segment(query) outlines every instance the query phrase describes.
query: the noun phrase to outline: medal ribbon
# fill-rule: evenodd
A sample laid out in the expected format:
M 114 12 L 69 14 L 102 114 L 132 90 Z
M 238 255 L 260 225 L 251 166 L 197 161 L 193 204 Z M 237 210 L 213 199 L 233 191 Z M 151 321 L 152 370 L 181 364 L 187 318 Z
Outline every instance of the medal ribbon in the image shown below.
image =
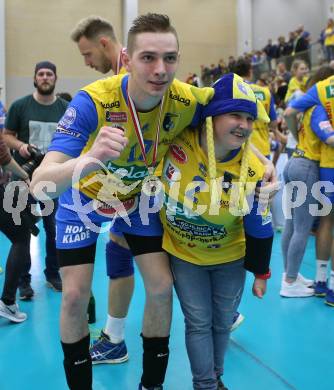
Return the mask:
M 152 175 L 156 164 L 158 146 L 160 130 L 161 125 L 162 113 L 164 102 L 164 96 L 160 103 L 158 118 L 158 122 L 157 126 L 156 135 L 153 147 L 153 153 L 151 167 L 148 163 L 143 136 L 141 129 L 139 118 L 136 108 L 133 101 L 130 96 L 127 89 L 127 96 L 129 108 L 134 127 L 140 147 L 145 164 L 150 175 Z

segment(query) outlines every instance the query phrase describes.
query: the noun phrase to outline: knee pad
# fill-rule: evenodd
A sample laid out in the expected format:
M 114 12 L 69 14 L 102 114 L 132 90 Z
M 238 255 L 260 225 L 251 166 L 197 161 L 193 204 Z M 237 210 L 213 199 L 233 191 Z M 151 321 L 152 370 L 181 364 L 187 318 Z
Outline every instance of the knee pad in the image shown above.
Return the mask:
M 130 276 L 134 274 L 133 258 L 132 254 L 130 250 L 122 247 L 110 240 L 106 246 L 106 258 L 107 274 L 111 279 L 115 279 L 121 277 L 125 277 Z

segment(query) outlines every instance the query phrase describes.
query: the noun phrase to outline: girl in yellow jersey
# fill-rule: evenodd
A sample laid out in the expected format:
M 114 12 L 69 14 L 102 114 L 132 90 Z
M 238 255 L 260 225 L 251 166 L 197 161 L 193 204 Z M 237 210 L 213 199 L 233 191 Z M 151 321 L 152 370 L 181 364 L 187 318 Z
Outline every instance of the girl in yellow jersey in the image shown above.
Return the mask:
M 210 88 L 206 88 L 197 93 L 209 94 L 205 97 L 196 96 L 201 103 L 208 102 L 201 115 L 202 123 L 198 132 L 188 128 L 173 142 L 166 157 L 162 177 L 166 194 L 161 216 L 164 228 L 163 247 L 170 255 L 175 287 L 185 317 L 187 350 L 191 365 L 194 389 L 226 389 L 220 378 L 223 372 L 223 363 L 233 318 L 242 295 L 245 279 L 245 268 L 255 274 L 253 293 L 261 299 L 266 290 L 266 279 L 270 277 L 269 264 L 273 234 L 270 215 L 257 213 L 257 204 L 253 202 L 253 207 L 245 201 L 246 195 L 251 197 L 256 185 L 261 181 L 264 167 L 249 147 L 247 140 L 251 133 L 253 121 L 258 118 L 269 120 L 261 103 L 257 101 L 253 91 L 239 76 L 231 73 L 222 77 Z
M 296 97 L 301 94 L 306 92 L 306 87 L 308 68 L 307 64 L 302 60 L 298 59 L 293 61 L 291 69 L 293 76 L 290 80 L 288 85 L 288 89 L 285 98 L 285 102 L 288 103 L 292 99 Z
M 315 183 L 319 182 L 319 163 L 321 155 L 321 150 L 330 140 L 331 133 L 330 131 L 331 127 L 324 109 L 320 104 L 312 107 L 305 111 L 302 119 L 302 123 L 297 134 L 298 140 L 298 144 L 291 158 L 285 168 L 284 175 L 285 183 L 296 182 L 300 183 L 302 187 L 294 188 L 293 199 L 294 202 L 298 196 L 303 196 L 303 201 L 301 205 L 292 209 L 291 216 L 288 215 L 286 221 L 282 237 L 282 250 L 284 261 L 284 271 L 280 293 L 281 296 L 288 297 L 306 297 L 314 295 L 314 289 L 310 287 L 313 281 L 306 279 L 299 273 L 310 230 L 314 221 L 314 215 L 312 215 L 309 208 L 310 204 L 317 204 L 318 200 L 314 198 L 311 191 Z M 333 73 L 333 69 L 329 67 L 321 67 L 311 79 L 308 85 L 310 87 L 318 81 L 325 79 Z

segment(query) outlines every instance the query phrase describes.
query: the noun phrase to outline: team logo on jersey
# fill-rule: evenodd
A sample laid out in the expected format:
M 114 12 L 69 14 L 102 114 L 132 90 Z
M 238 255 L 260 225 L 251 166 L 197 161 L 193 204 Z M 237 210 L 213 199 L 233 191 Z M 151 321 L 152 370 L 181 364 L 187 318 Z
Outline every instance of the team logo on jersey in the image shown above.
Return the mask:
M 261 91 L 254 91 L 254 93 L 257 99 L 263 101 L 265 100 L 265 94 Z
M 188 158 L 185 152 L 181 146 L 176 144 L 172 144 L 170 147 L 170 151 L 172 156 L 177 162 L 181 164 L 185 164 L 188 160 Z
M 66 129 L 71 125 L 73 124 L 76 118 L 76 111 L 74 107 L 69 107 L 65 112 L 59 123 L 60 126 Z
M 182 96 L 176 94 L 174 95 L 171 90 L 169 94 L 169 98 L 170 98 L 184 104 L 185 106 L 189 106 L 190 104 L 190 99 L 182 97 Z
M 102 107 L 106 109 L 117 108 L 121 107 L 120 106 L 120 101 L 117 100 L 117 101 L 110 103 L 108 103 L 100 102 Z
M 127 113 L 125 112 L 114 112 L 107 110 L 106 111 L 106 121 L 109 122 L 122 123 L 127 122 Z
M 175 125 L 175 120 L 179 118 L 181 116 L 178 114 L 170 113 L 166 113 L 166 114 L 163 121 L 163 129 L 167 132 L 173 129 L 174 129 Z
M 167 182 L 176 181 L 180 178 L 180 170 L 168 160 L 167 159 L 164 170 L 164 177 L 169 181 Z
M 129 214 L 135 210 L 137 206 L 138 202 L 138 198 L 136 197 L 135 197 L 122 202 L 120 200 L 119 202 L 120 206 L 114 205 L 97 200 L 95 200 L 96 206 L 96 212 L 100 215 L 108 217 L 110 217 L 117 214 L 121 211 L 125 211 Z
M 326 97 L 329 98 L 333 98 L 334 96 L 334 85 L 328 85 L 330 86 L 326 86 Z

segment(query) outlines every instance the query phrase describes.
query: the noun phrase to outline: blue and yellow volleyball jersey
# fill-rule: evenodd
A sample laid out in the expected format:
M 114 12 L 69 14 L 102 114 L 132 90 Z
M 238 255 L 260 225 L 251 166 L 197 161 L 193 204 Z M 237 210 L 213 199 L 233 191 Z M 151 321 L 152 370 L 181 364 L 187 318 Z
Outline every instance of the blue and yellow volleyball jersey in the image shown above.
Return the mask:
M 256 147 L 264 156 L 270 156 L 270 144 L 269 129 L 268 124 L 260 120 L 256 120 L 253 124 L 253 131 L 250 140 Z M 250 85 L 257 99 L 261 101 L 269 117 L 271 122 L 277 119 L 276 111 L 275 111 L 273 98 L 269 88 L 260 86 L 256 84 L 250 83 Z
M 99 199 L 102 193 L 105 200 L 108 192 L 113 192 L 116 186 L 117 191 L 110 195 L 112 199 L 116 196 L 121 200 L 129 199 L 141 190 L 141 182 L 148 174 L 142 155 L 129 110 L 126 96 L 128 76 L 122 74 L 97 81 L 83 88 L 72 101 L 59 124 L 49 150 L 62 152 L 72 157 L 76 157 L 89 151 L 101 127 L 106 126 L 123 128 L 129 142 L 119 158 L 101 165 L 101 169 L 90 174 L 81 180 L 76 187 L 91 199 Z M 187 126 L 196 123 L 196 111 L 198 106 L 194 97 L 190 90 L 190 86 L 175 79 L 165 94 L 161 125 L 157 159 L 157 163 L 161 161 L 175 137 Z M 148 163 L 152 162 L 153 148 L 158 122 L 159 112 L 159 106 L 149 112 L 138 113 L 144 140 Z
M 316 107 L 312 107 L 312 108 L 306 111 L 303 116 L 300 129 L 298 132 L 298 143 L 294 152 L 293 153 L 293 157 L 303 157 L 311 160 L 318 161 L 320 160 L 320 151 L 322 142 L 319 138 L 314 132 L 311 127 L 311 118 L 314 111 Z
M 284 100 L 287 104 L 288 103 L 294 93 L 298 90 L 303 91 L 301 92 L 306 92 L 306 85 L 308 78 L 307 76 L 304 76 L 301 82 L 296 77 L 292 77 L 290 80 L 288 85 L 288 89 Z
M 210 181 L 208 174 L 208 158 L 199 145 L 199 132 L 187 128 L 171 145 L 169 151 L 165 157 L 162 178 L 165 188 L 165 202 L 161 214 L 161 220 L 164 226 L 163 247 L 167 252 L 191 263 L 202 265 L 218 264 L 239 259 L 245 255 L 245 240 L 242 216 L 233 216 L 229 210 L 231 189 L 233 183 L 238 182 L 240 174 L 240 165 L 243 149 L 231 152 L 232 157 L 229 161 L 217 163 L 217 176 L 222 187 L 220 206 L 210 209 L 210 193 L 209 189 Z M 248 181 L 253 184 L 253 190 L 257 182 L 261 180 L 265 169 L 262 164 L 254 154 L 250 151 L 248 174 Z M 268 216 L 264 217 L 260 216 L 261 224 L 267 224 Z M 252 229 L 253 235 L 260 228 L 253 224 Z
M 331 27 L 325 29 L 325 36 L 324 45 L 327 46 L 333 46 L 334 44 L 334 29 Z

